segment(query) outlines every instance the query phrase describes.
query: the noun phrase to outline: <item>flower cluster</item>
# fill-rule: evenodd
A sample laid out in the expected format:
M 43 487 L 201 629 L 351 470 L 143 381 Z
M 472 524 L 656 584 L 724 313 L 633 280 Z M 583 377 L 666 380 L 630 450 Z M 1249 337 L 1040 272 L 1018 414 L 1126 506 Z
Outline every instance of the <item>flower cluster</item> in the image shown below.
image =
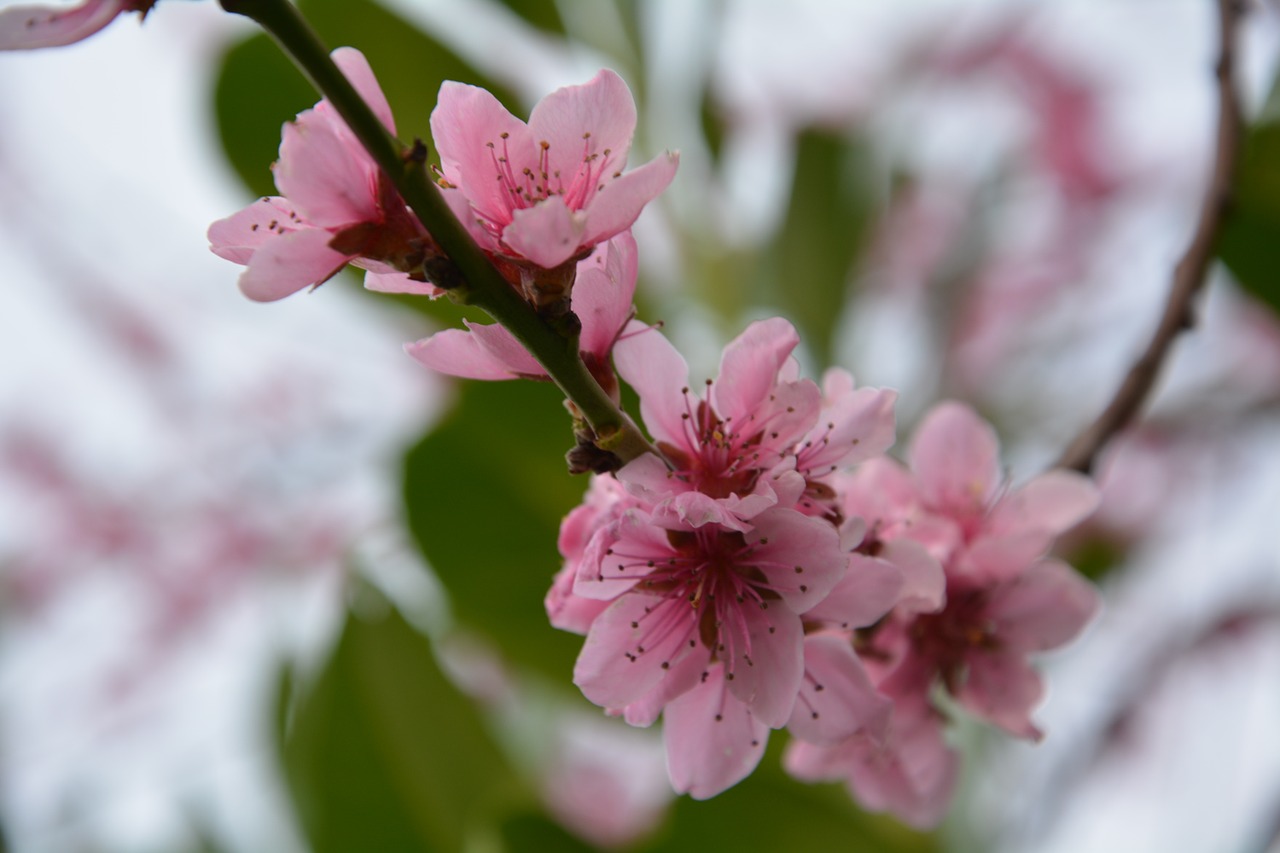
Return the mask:
M 698 799 L 714 796 L 748 776 L 760 761 L 771 729 L 790 731 L 785 767 L 801 779 L 845 779 L 860 802 L 923 827 L 940 821 L 954 785 L 958 758 L 945 744 L 943 693 L 969 712 L 1020 737 L 1040 737 L 1029 717 L 1041 697 L 1041 683 L 1026 656 L 1061 645 L 1077 634 L 1097 605 L 1092 587 L 1047 553 L 1055 537 L 1090 513 L 1098 499 L 1088 479 L 1062 471 L 1046 474 L 1013 491 L 1004 486 L 995 432 L 962 404 L 943 403 L 925 419 L 910 449 L 910 470 L 885 456 L 894 441 L 896 391 L 857 387 L 849 373 L 833 368 L 820 384 L 799 375 L 796 329 L 780 317 L 753 323 L 724 350 L 718 376 L 695 389 L 685 360 L 658 330 L 632 318 L 639 252 L 629 230 L 641 211 L 673 178 L 677 158 L 669 154 L 623 174 L 636 119 L 634 103 L 618 75 L 603 70 L 588 83 L 551 94 L 522 123 L 481 88 L 446 82 L 431 121 L 445 201 L 511 287 L 544 319 L 574 317 L 566 338 L 602 389 L 617 401 L 620 379 L 636 391 L 653 452 L 610 459 L 562 526 L 559 547 L 565 561 L 544 601 L 553 626 L 586 636 L 572 676 L 586 698 L 637 726 L 662 718 L 671 784 Z M 209 229 L 215 253 L 248 266 L 240 285 L 254 299 L 274 299 L 327 279 L 349 262 L 366 269 L 369 288 L 436 295 L 423 262 L 439 248 L 327 101 L 287 125 L 274 175 L 284 197 L 264 199 Z M 545 378 L 548 372 L 506 327 L 468 324 L 408 345 L 409 354 L 433 370 L 473 379 Z M 389 108 L 361 54 L 343 48 L 333 58 L 389 131 L 394 129 Z

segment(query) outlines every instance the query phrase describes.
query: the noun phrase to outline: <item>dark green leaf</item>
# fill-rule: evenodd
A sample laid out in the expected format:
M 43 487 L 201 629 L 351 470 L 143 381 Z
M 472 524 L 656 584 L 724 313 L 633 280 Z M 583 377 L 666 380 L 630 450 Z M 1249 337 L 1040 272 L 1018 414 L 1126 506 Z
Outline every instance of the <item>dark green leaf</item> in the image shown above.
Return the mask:
M 499 0 L 503 5 L 532 25 L 547 32 L 564 35 L 565 30 L 564 25 L 554 0 Z
M 1248 133 L 1234 189 L 1234 198 L 1218 242 L 1218 254 L 1242 287 L 1275 310 L 1280 312 L 1280 121 L 1258 124 Z
M 514 817 L 502 825 L 501 832 L 505 847 L 505 853 L 547 853 L 552 850 L 556 853 L 592 853 L 596 848 L 581 841 L 567 832 L 557 824 L 539 815 L 526 814 Z M 607 808 L 607 804 L 601 807 Z
M 410 528 L 420 547 L 445 586 L 459 620 L 488 632 L 508 659 L 539 669 L 566 683 L 582 638 L 549 627 L 542 600 L 561 561 L 556 548 L 559 521 L 581 498 L 588 481 L 567 475 L 564 454 L 572 445 L 571 422 L 560 402 L 562 398 L 553 385 L 526 381 L 466 383 L 451 417 L 409 452 L 404 467 L 404 497 Z
M 445 679 L 435 662 L 429 642 L 388 605 L 377 618 L 350 614 L 336 648 L 319 677 L 295 708 L 283 750 L 286 775 L 305 832 L 316 853 L 346 853 L 357 850 L 400 851 L 461 850 L 468 829 L 483 821 L 512 776 L 479 720 L 475 706 Z
M 812 353 L 822 365 L 833 362 L 833 332 L 847 300 L 847 283 L 855 260 L 861 253 L 870 216 L 870 199 L 865 177 L 868 156 L 864 146 L 842 134 L 820 129 L 802 131 L 797 141 L 796 164 L 792 192 L 786 216 L 762 268 L 763 276 L 761 297 L 765 302 L 778 306 L 797 324 Z

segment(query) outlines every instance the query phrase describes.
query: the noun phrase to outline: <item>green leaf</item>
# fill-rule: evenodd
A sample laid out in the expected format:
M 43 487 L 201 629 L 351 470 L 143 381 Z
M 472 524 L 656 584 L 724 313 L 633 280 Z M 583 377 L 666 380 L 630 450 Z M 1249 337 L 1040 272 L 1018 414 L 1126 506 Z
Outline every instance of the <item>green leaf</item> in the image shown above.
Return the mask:
M 797 324 L 804 340 L 821 365 L 832 364 L 835 326 L 847 301 L 847 284 L 855 259 L 861 254 L 871 214 L 871 199 L 866 183 L 869 156 L 864 145 L 844 134 L 813 128 L 803 131 L 797 140 L 796 163 L 792 192 L 786 216 L 761 269 L 763 273 L 761 296 L 765 302 L 778 306 Z
M 1280 313 L 1280 119 L 1273 117 L 1257 124 L 1248 132 L 1233 189 L 1234 197 L 1217 243 L 1217 254 L 1244 289 Z
M 382 853 L 461 849 L 469 829 L 482 823 L 504 787 L 512 785 L 510 771 L 479 720 L 477 710 L 440 672 L 428 642 L 393 609 L 385 605 L 377 618 L 350 613 L 335 650 L 309 691 L 298 702 L 282 749 L 286 775 L 305 832 L 316 853 L 376 850 Z
M 553 0 L 499 0 L 503 5 L 530 24 L 544 31 L 561 35 L 565 34 L 565 28 L 556 4 Z
M 580 500 L 588 481 L 568 475 L 563 455 L 573 444 L 571 422 L 562 405 L 560 394 L 550 383 L 513 381 L 497 383 L 466 382 L 451 416 L 408 453 L 404 467 L 404 497 L 409 526 L 421 550 L 445 586 L 459 621 L 486 631 L 499 645 L 504 656 L 567 683 L 582 638 L 551 628 L 544 611 L 542 600 L 561 561 L 556 546 L 560 520 Z
M 501 830 L 505 853 L 546 853 L 551 850 L 557 853 L 592 853 L 596 848 L 579 840 L 555 823 L 542 816 L 530 814 L 523 814 L 510 819 L 502 825 Z M 602 804 L 601 808 L 608 808 L 608 804 Z

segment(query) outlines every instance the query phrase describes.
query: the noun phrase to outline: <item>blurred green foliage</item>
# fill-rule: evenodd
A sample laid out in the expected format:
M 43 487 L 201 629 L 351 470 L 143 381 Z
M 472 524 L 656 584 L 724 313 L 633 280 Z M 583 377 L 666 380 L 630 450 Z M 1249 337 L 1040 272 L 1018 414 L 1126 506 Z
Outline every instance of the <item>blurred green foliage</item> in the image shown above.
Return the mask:
M 306 835 L 316 853 L 348 853 L 355 850 L 400 851 L 460 850 L 468 833 L 485 824 L 514 777 L 483 726 L 475 706 L 452 685 L 436 665 L 428 640 L 383 601 L 376 616 L 350 611 L 338 643 L 315 682 L 296 699 L 282 748 L 286 776 Z
M 1233 188 L 1234 195 L 1217 244 L 1218 255 L 1243 288 L 1275 311 L 1280 312 L 1280 77 L 1278 77 L 1262 113 L 1247 133 Z
M 855 260 L 861 255 L 873 210 L 868 178 L 870 154 L 855 136 L 811 127 L 799 135 L 791 196 L 783 222 L 757 269 L 763 274 L 756 291 L 761 301 L 779 307 L 797 326 L 820 365 L 834 364 L 834 333 L 849 298 L 848 284 Z
M 581 639 L 550 627 L 542 601 L 561 562 L 556 546 L 560 521 L 581 499 L 588 481 L 568 475 L 563 455 L 574 444 L 569 419 L 561 404 L 562 396 L 549 382 L 464 383 L 453 412 L 410 451 L 404 462 L 403 496 L 409 527 L 420 548 L 447 589 L 457 619 L 487 632 L 507 658 L 567 684 Z

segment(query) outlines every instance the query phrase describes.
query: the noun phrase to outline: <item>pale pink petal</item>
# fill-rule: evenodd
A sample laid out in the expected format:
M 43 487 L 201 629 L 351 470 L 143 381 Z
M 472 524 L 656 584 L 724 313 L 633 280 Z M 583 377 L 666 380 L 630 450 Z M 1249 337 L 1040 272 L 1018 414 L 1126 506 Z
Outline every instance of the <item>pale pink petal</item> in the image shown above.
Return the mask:
M 549 269 L 559 266 L 577 253 L 585 230 L 585 220 L 582 215 L 570 210 L 559 196 L 553 196 L 528 208 L 513 211 L 511 224 L 502 231 L 501 239 L 509 248 L 534 264 Z
M 260 199 L 234 214 L 211 224 L 207 233 L 211 251 L 220 257 L 238 264 L 247 265 L 255 251 L 269 240 L 302 227 L 288 201 L 279 197 L 269 197 Z
M 638 265 L 638 254 L 635 241 L 629 232 L 624 232 L 596 249 L 595 253 L 579 265 L 578 276 L 572 292 L 572 309 L 581 321 L 580 349 L 602 360 L 608 357 L 614 344 L 633 312 L 633 303 Z M 601 268 L 598 259 L 603 254 L 606 263 Z
M 757 721 L 772 728 L 780 728 L 790 718 L 804 671 L 803 656 L 803 634 L 800 618 L 780 607 L 763 608 L 757 604 L 745 603 L 740 611 L 747 629 L 747 648 L 726 648 L 721 654 L 731 657 L 725 660 L 725 677 L 730 693 L 749 706 Z
M 266 242 L 255 251 L 239 281 L 240 288 L 245 295 L 256 301 L 273 301 L 287 296 L 307 286 L 322 283 L 338 273 L 351 258 L 329 248 L 330 233 L 321 229 L 304 229 L 284 234 Z
M 881 745 L 860 735 L 851 740 L 860 754 L 852 763 L 848 781 L 851 792 L 863 807 L 872 811 L 888 811 L 908 825 L 921 830 L 931 829 L 939 823 L 947 811 L 958 776 L 959 755 L 947 746 L 937 720 L 927 713 L 899 716 L 896 709 L 892 725 L 894 730 L 889 744 Z
M 695 613 L 683 599 L 667 599 L 630 592 L 621 596 L 594 620 L 574 669 L 574 682 L 590 701 L 607 708 L 622 708 L 643 698 L 665 678 L 669 670 L 690 653 L 697 653 L 699 644 L 690 645 L 690 639 L 696 639 Z
M 710 651 L 700 644 L 689 649 L 688 653 L 674 661 L 659 684 L 643 697 L 627 705 L 622 711 L 627 724 L 640 727 L 647 727 L 653 724 L 669 703 L 698 685 L 711 661 Z
M 364 280 L 364 289 L 376 292 L 418 295 L 436 298 L 443 295 L 444 291 L 432 283 L 413 280 L 405 273 L 394 271 L 376 271 L 367 267 L 364 260 L 355 265 L 367 268 Z
M 622 512 L 617 519 L 603 526 L 592 535 L 580 561 L 574 587 L 575 594 L 588 598 L 607 600 L 613 599 L 631 590 L 643 575 L 647 561 L 669 554 L 671 547 L 664 531 L 653 524 L 649 514 L 633 509 Z
M 770 589 L 780 597 L 787 608 L 798 614 L 809 611 L 829 594 L 845 575 L 849 557 L 839 548 L 839 536 L 828 522 L 806 516 L 791 509 L 776 508 L 767 511 L 752 519 L 753 529 L 746 537 L 748 542 L 754 544 L 760 570 L 766 578 Z
M 855 553 L 850 555 L 848 569 L 833 590 L 814 607 L 802 614 L 806 621 L 824 623 L 846 629 L 855 629 L 873 624 L 887 614 L 899 600 L 904 588 L 904 575 L 896 566 L 886 560 Z
M 755 718 L 747 706 L 733 697 L 726 688 L 721 667 L 717 667 L 697 686 L 669 704 L 664 715 L 664 739 L 667 747 L 668 769 L 672 784 L 677 792 L 688 793 L 695 799 L 707 799 L 733 786 L 752 772 L 763 756 L 769 728 Z
M 778 371 L 799 343 L 799 337 L 793 326 L 783 318 L 773 318 L 751 323 L 741 334 L 727 345 L 722 355 L 719 374 L 711 393 L 716 412 L 724 419 L 730 420 L 733 427 L 738 427 L 738 421 L 749 416 L 759 408 L 777 384 Z
M 359 50 L 349 47 L 341 47 L 331 53 L 332 59 L 368 106 L 392 135 L 396 133 L 395 123 L 388 103 L 367 60 Z
M 792 739 L 787 746 L 783 756 L 783 766 L 788 773 L 797 779 L 808 782 L 821 782 L 847 779 L 858 752 L 852 738 L 835 745 L 821 745 L 798 739 Z
M 419 341 L 405 345 L 405 351 L 412 357 L 427 367 L 448 375 L 477 380 L 504 380 L 516 378 L 505 362 L 483 347 L 474 335 L 459 329 L 449 329 L 437 333 Z
M 335 120 L 309 109 L 284 126 L 279 159 L 274 168 L 276 186 L 309 223 L 332 228 L 355 223 L 377 221 L 380 217 L 375 194 L 375 167 L 365 152 L 347 135 L 336 133 Z
M 1053 536 L 1047 532 L 1038 530 L 1026 530 L 1004 536 L 980 536 L 967 547 L 949 567 L 950 571 L 971 581 L 986 583 L 1008 580 L 1016 576 L 1045 554 L 1052 543 Z
M 613 71 L 604 68 L 585 84 L 561 88 L 543 98 L 534 108 L 530 116 L 529 129 L 534 144 L 547 143 L 548 173 L 560 172 L 564 177 L 575 173 L 586 158 L 594 154 L 596 160 L 609 159 L 609 172 L 621 170 L 625 164 L 637 118 L 634 100 L 625 82 Z
M 804 642 L 805 675 L 787 727 L 798 738 L 815 743 L 833 745 L 861 730 L 875 737 L 883 737 L 893 702 L 875 690 L 861 662 L 853 650 L 851 636 L 844 634 L 823 632 L 806 636 Z
M 631 228 L 638 218 L 644 207 L 666 188 L 674 178 L 679 162 L 678 153 L 668 152 L 615 179 L 607 179 L 591 203 L 583 243 L 588 244 L 598 243 Z
M 1043 735 L 1030 721 L 1030 714 L 1040 703 L 1044 690 L 1041 679 L 1020 654 L 994 652 L 969 655 L 967 677 L 955 694 L 956 699 L 970 712 L 999 726 L 1014 735 L 1038 741 Z
M 683 358 L 671 343 L 658 331 L 633 321 L 613 350 L 615 366 L 622 379 L 636 391 L 640 398 L 641 416 L 650 434 L 655 440 L 668 443 L 680 448 L 689 448 L 689 440 L 685 431 L 684 417 L 693 403 L 687 400 L 688 368 Z
M 910 539 L 903 538 L 884 543 L 879 554 L 880 558 L 892 564 L 902 572 L 904 583 L 899 604 L 900 612 L 920 613 L 939 611 L 945 604 L 946 577 L 942 565 L 923 545 Z
M 1027 529 L 1043 530 L 1055 536 L 1069 529 L 1090 515 L 1097 508 L 1101 494 L 1089 478 L 1072 471 L 1054 470 L 1036 477 L 1021 488 L 1002 499 L 993 510 L 986 529 L 996 534 Z
M 610 606 L 609 602 L 583 598 L 574 594 L 572 590 L 575 576 L 574 565 L 566 564 L 554 577 L 553 582 L 544 599 L 544 606 L 551 625 L 559 629 L 583 635 L 587 634 L 592 623 L 598 615 Z
M 1046 651 L 1063 645 L 1075 638 L 1097 611 L 1100 601 L 1095 587 L 1066 564 L 1056 560 L 1046 560 L 1035 565 L 1011 583 L 995 590 L 989 604 L 990 617 L 996 624 L 996 634 L 1007 646 L 1029 652 Z
M 857 464 L 883 453 L 893 444 L 895 437 L 895 422 L 894 407 L 898 392 L 886 389 L 868 388 L 854 389 L 852 376 L 843 370 L 831 369 L 824 376 L 823 389 L 824 407 L 818 423 L 806 436 L 802 467 L 813 472 L 810 476 L 821 476 L 837 467 Z
M 17 50 L 64 46 L 84 39 L 100 31 L 125 9 L 125 0 L 88 0 L 75 7 L 56 7 L 33 5 L 14 6 L 0 10 L 0 50 Z
M 505 364 L 511 373 L 523 376 L 546 376 L 546 371 L 528 351 L 514 337 L 507 329 L 497 324 L 474 324 L 468 321 L 463 322 L 483 348 Z
M 510 175 L 520 176 L 524 168 L 537 168 L 533 141 L 525 124 L 510 114 L 494 96 L 485 89 L 452 81 L 447 81 L 441 85 L 437 104 L 430 118 L 431 132 L 445 178 L 459 189 L 482 216 L 500 225 L 508 224 L 512 207 Z M 498 158 L 507 158 L 504 165 Z
M 910 448 L 911 468 L 919 479 L 927 502 L 934 508 L 963 516 L 975 516 L 983 513 L 1001 481 L 1001 472 L 998 455 L 998 440 L 992 427 L 980 418 L 967 406 L 954 402 L 944 402 L 934 407 L 919 427 Z

